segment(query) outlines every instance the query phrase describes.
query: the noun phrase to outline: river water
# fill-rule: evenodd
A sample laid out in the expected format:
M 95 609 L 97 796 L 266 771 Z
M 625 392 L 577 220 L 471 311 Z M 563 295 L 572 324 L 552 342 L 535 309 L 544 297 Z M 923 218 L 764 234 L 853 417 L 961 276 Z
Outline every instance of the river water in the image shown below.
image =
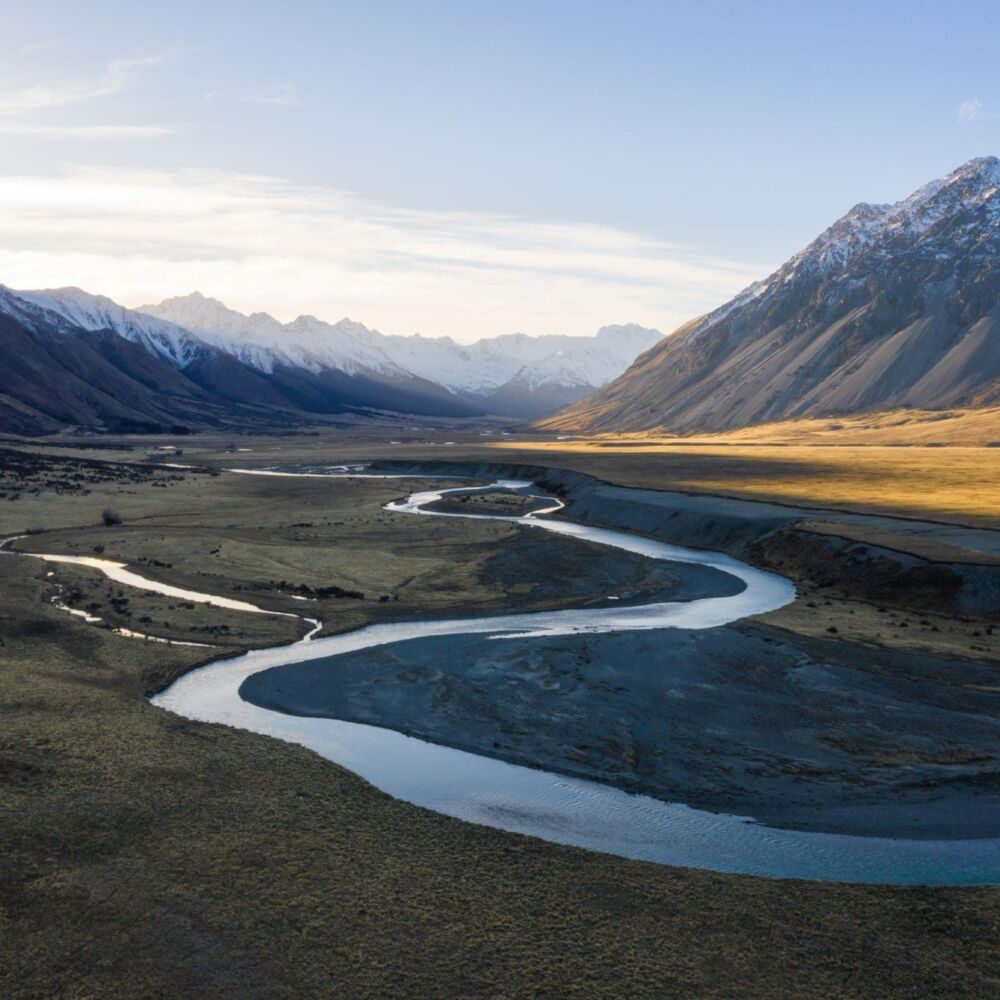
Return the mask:
M 721 554 L 689 549 L 631 534 L 543 518 L 562 506 L 555 500 L 549 507 L 520 518 L 492 518 L 519 522 L 528 530 L 552 531 L 663 560 L 708 565 L 739 578 L 746 588 L 735 596 L 630 607 L 608 607 L 460 619 L 374 625 L 346 634 L 253 652 L 191 671 L 153 699 L 155 705 L 193 719 L 228 724 L 302 745 L 351 770 L 396 798 L 464 820 L 592 850 L 666 864 L 775 877 L 874 883 L 953 885 L 1000 883 L 1000 843 L 996 840 L 906 840 L 849 836 L 769 828 L 744 817 L 713 813 L 626 792 L 610 786 L 525 767 L 427 742 L 373 726 L 328 719 L 295 717 L 263 709 L 242 700 L 237 692 L 245 679 L 261 670 L 420 637 L 472 633 L 537 636 L 632 629 L 662 629 L 667 642 L 672 628 L 711 628 L 783 606 L 795 597 L 791 582 Z M 387 507 L 394 511 L 428 516 L 481 517 L 427 511 L 424 507 L 449 492 L 469 492 L 468 486 L 451 491 L 424 490 Z M 527 491 L 530 483 L 503 479 L 492 486 Z M 333 475 L 357 475 L 352 468 Z

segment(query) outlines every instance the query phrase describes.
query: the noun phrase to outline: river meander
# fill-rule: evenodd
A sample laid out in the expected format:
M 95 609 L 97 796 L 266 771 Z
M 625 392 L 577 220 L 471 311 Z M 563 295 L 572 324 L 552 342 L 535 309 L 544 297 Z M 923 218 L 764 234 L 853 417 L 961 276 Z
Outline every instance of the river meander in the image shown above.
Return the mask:
M 569 633 L 660 629 L 668 642 L 671 629 L 709 629 L 783 606 L 795 597 L 791 582 L 721 554 L 681 547 L 641 536 L 543 517 L 561 508 L 559 501 L 522 517 L 449 513 L 423 509 L 449 492 L 468 492 L 470 487 L 419 492 L 387 506 L 392 511 L 426 516 L 481 517 L 519 522 L 527 530 L 551 531 L 662 560 L 708 566 L 738 578 L 745 587 L 733 596 L 631 606 L 610 606 L 460 619 L 378 624 L 340 635 L 315 639 L 316 621 L 305 638 L 287 646 L 254 651 L 191 671 L 152 699 L 153 704 L 191 719 L 230 725 L 299 744 L 352 771 L 394 797 L 463 820 L 578 847 L 657 863 L 774 877 L 873 883 L 949 885 L 1000 883 L 1000 842 L 994 839 L 913 840 L 833 834 L 768 827 L 746 817 L 711 812 L 624 791 L 613 786 L 526 767 L 410 737 L 390 729 L 327 718 L 301 717 L 260 708 L 239 696 L 246 678 L 273 667 L 333 658 L 339 654 L 429 636 L 486 634 L 500 641 L 510 636 L 544 638 Z M 192 592 L 143 578 L 119 563 L 88 557 L 41 555 L 44 560 L 82 563 L 131 586 L 238 610 L 264 612 L 254 605 Z M 500 480 L 483 489 L 530 490 L 528 481 Z M 342 468 L 325 475 L 359 475 L 358 469 Z

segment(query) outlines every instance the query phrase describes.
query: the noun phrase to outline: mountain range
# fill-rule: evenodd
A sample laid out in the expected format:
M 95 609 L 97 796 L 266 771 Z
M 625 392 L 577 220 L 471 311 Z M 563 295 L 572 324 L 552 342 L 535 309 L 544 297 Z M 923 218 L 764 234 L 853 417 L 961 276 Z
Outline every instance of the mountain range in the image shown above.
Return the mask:
M 306 314 L 285 325 L 266 313 L 243 314 L 198 293 L 140 307 L 139 312 L 175 324 L 264 371 L 282 365 L 316 371 L 334 368 L 352 374 L 368 371 L 390 379 L 417 378 L 437 385 L 484 413 L 526 417 L 550 412 L 601 387 L 623 371 L 636 356 L 660 340 L 662 333 L 635 325 L 605 326 L 594 336 L 531 336 L 519 333 L 482 339 L 463 346 L 449 337 L 387 336 L 345 318 L 333 325 Z
M 721 430 L 798 417 L 829 417 L 905 407 L 932 409 L 1000 403 L 1000 160 L 989 157 L 974 159 L 895 204 L 858 204 L 766 279 L 752 285 L 717 310 L 689 322 L 637 358 L 630 368 L 606 387 L 537 425 L 546 429 L 581 433 L 659 429 L 676 433 Z
M 296 424 L 320 415 L 388 412 L 452 418 L 491 414 L 521 418 L 537 416 L 586 395 L 621 372 L 635 356 L 662 335 L 636 326 L 606 327 L 595 337 L 531 337 L 519 333 L 461 345 L 448 338 L 391 337 L 346 319 L 332 325 L 309 315 L 284 324 L 263 312 L 246 316 L 198 293 L 133 310 L 76 288 L 17 292 L 0 285 L 0 429 L 21 434 L 51 433 L 69 426 L 122 432 L 232 426 L 256 428 Z

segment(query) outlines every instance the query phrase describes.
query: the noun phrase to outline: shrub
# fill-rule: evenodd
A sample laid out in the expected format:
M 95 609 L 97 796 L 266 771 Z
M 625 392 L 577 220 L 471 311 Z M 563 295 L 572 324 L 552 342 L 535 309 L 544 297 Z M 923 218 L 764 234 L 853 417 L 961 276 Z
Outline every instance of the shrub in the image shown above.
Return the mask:
M 111 508 L 105 507 L 101 514 L 101 519 L 105 527 L 120 525 L 122 521 L 120 514 Z

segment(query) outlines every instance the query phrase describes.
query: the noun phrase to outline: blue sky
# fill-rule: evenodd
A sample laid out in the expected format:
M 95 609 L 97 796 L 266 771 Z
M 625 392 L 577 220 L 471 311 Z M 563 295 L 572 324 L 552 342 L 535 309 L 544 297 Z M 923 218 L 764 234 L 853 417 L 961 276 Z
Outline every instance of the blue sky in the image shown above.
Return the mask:
M 0 281 L 15 287 L 74 283 L 133 304 L 199 288 L 240 308 L 352 317 L 391 332 L 447 333 L 464 340 L 505 331 L 588 333 L 604 323 L 634 320 L 666 329 L 722 301 L 795 251 L 858 200 L 892 201 L 970 158 L 1000 150 L 1000 79 L 996 72 L 1000 6 L 986 3 L 533 3 L 243 2 L 165 3 L 6 1 L 0 11 L 5 53 L 0 69 Z

